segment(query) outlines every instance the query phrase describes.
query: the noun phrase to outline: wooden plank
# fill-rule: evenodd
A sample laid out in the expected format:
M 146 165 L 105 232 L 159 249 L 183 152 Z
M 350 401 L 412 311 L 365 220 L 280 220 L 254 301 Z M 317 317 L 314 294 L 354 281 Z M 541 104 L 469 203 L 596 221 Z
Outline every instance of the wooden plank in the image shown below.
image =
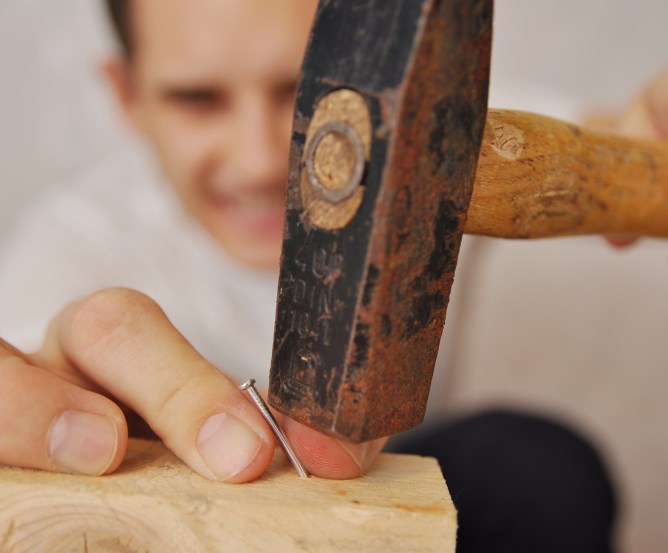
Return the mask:
M 357 480 L 337 481 L 314 478 L 300 479 L 279 450 L 266 474 L 256 482 L 241 485 L 213 483 L 194 473 L 157 442 L 132 440 L 128 454 L 117 474 L 101 477 L 83 477 L 4 467 L 0 467 L 0 553 L 99 553 L 285 552 L 455 552 L 456 513 L 436 461 L 430 458 L 382 454 L 369 474 Z

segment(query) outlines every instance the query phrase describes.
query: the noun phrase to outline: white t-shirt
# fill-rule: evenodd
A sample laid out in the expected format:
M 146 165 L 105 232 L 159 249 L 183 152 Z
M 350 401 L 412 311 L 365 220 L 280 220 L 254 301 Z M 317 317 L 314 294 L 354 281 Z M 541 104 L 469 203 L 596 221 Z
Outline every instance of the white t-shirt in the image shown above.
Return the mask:
M 227 257 L 218 245 L 184 211 L 169 186 L 152 168 L 152 164 L 142 152 L 123 151 L 76 182 L 56 187 L 21 217 L 0 256 L 0 336 L 23 350 L 30 351 L 39 349 L 48 323 L 65 304 L 100 289 L 108 287 L 127 287 L 142 291 L 157 301 L 177 328 L 206 358 L 235 379 L 244 380 L 252 377 L 266 385 L 270 362 L 278 272 L 260 272 L 246 269 Z

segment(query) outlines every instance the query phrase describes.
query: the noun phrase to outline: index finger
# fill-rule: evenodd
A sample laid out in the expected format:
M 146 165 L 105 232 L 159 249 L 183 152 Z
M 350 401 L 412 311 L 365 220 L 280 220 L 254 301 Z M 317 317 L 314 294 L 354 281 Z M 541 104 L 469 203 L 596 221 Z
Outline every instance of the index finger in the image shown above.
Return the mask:
M 156 303 L 141 293 L 125 289 L 109 289 L 97 293 L 64 311 L 58 324 L 53 326 L 62 354 L 86 376 L 139 414 L 172 451 L 197 472 L 212 479 L 233 482 L 244 482 L 258 477 L 270 463 L 275 445 L 270 429 L 237 388 L 235 384 L 201 356 L 174 327 Z
M 272 412 L 277 423 L 281 426 L 290 447 L 308 473 L 314 476 L 332 479 L 352 479 L 363 475 L 370 467 L 386 443 L 388 438 L 383 438 L 368 442 L 355 444 L 329 436 L 296 421 L 283 414 Z M 264 398 L 260 408 L 270 409 L 266 403 L 266 394 L 261 394 Z
M 286 434 L 295 452 L 302 463 L 312 475 L 333 479 L 348 479 L 357 478 L 367 472 L 387 441 L 387 437 L 368 442 L 355 444 L 327 436 L 296 421 L 285 417 L 282 424 Z

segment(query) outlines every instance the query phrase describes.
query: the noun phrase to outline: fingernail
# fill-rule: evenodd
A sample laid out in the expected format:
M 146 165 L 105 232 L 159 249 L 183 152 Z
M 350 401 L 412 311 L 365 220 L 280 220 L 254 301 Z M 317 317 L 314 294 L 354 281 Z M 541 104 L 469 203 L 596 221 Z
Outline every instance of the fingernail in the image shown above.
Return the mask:
M 61 414 L 52 425 L 48 437 L 48 453 L 52 460 L 63 469 L 70 472 L 88 475 L 101 475 L 108 469 L 116 454 L 118 443 L 118 437 L 116 425 L 108 417 L 80 411 L 70 410 Z
M 201 427 L 198 437 L 198 450 L 206 463 L 213 473 L 216 479 L 223 481 L 231 479 L 250 465 L 260 451 L 262 444 L 261 438 L 239 419 L 226 413 L 219 413 L 209 418 Z
M 356 463 L 360 470 L 360 474 L 364 473 L 367 467 L 367 461 L 369 454 L 370 441 L 358 444 L 338 440 L 338 442 Z

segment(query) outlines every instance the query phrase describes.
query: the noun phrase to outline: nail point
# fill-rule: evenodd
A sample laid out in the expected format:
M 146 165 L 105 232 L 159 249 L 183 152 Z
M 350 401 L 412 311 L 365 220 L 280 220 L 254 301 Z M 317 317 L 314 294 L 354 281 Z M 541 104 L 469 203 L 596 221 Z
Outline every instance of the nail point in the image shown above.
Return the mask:
M 274 416 L 254 386 L 255 384 L 255 379 L 250 379 L 239 387 L 240 390 L 247 391 L 249 396 L 255 404 L 266 421 L 270 426 L 286 454 L 301 478 L 308 478 L 309 474 L 303 466 L 296 455 Z

